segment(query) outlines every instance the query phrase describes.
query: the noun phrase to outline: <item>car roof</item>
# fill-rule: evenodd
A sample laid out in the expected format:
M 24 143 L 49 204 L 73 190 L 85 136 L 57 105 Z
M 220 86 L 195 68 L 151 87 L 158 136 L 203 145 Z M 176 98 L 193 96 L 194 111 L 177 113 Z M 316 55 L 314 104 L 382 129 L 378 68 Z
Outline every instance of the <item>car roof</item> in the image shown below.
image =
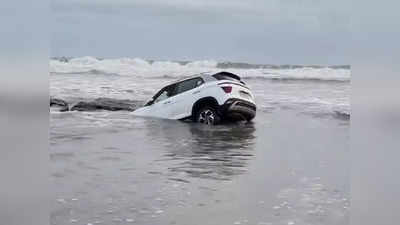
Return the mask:
M 173 84 L 178 83 L 183 81 L 188 80 L 195 78 L 201 77 L 202 78 L 206 81 L 209 81 L 211 78 L 215 80 L 215 78 L 213 78 L 211 73 L 207 72 L 203 72 L 205 73 L 200 73 L 188 76 L 186 76 L 178 80 L 176 80 L 170 83 L 171 84 Z

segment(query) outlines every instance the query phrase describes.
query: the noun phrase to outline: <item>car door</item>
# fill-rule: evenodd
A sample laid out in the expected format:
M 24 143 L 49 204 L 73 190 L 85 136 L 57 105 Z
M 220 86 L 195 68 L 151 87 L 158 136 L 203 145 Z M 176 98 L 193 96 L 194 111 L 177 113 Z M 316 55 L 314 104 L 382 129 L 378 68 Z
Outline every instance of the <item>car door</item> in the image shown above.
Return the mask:
M 185 118 L 191 115 L 192 107 L 194 103 L 198 98 L 197 96 L 201 93 L 201 85 L 205 82 L 201 77 L 197 77 L 191 79 L 185 80 L 176 84 L 175 91 L 175 95 L 171 99 L 171 104 L 173 105 L 171 109 L 171 118 L 176 119 L 180 119 Z

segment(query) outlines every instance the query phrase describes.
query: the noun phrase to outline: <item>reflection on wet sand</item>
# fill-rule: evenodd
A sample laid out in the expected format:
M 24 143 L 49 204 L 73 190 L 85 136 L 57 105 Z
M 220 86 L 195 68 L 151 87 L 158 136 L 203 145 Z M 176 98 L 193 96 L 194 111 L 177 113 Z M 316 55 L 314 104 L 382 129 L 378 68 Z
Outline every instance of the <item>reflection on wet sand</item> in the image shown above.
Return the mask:
M 195 225 L 199 221 L 206 225 L 219 224 L 322 224 L 330 225 L 347 224 L 350 204 L 348 190 L 346 161 L 348 138 L 347 128 L 339 125 L 336 120 L 315 120 L 306 115 L 276 111 L 266 114 L 261 111 L 253 124 L 236 124 L 215 126 L 211 127 L 197 124 L 151 118 L 138 118 L 125 114 L 113 113 L 108 115 L 99 113 L 93 114 L 72 113 L 62 119 L 54 115 L 51 136 L 51 151 L 52 179 L 56 196 L 51 215 L 51 223 L 60 225 L 81 224 L 126 224 L 131 223 L 147 225 L 176 224 Z M 93 124 L 96 118 L 105 123 Z M 75 139 L 80 135 L 87 139 Z
M 255 142 L 255 138 L 254 133 L 255 129 L 254 124 L 250 123 L 246 124 L 236 124 L 216 126 L 213 127 L 190 123 L 177 124 L 176 122 L 172 123 L 166 121 L 158 132 L 163 135 L 164 146 L 167 152 L 164 156 L 163 160 L 174 161 L 168 169 L 174 174 L 183 172 L 191 177 L 222 180 L 229 180 L 232 176 L 245 173 L 248 162 L 253 156 L 253 146 Z

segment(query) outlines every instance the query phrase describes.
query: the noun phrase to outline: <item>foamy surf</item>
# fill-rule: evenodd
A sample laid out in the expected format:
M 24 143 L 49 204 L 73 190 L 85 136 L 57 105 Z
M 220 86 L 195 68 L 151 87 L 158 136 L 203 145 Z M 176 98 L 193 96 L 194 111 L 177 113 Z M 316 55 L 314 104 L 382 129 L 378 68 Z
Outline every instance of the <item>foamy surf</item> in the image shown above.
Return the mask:
M 245 78 L 277 79 L 286 80 L 311 80 L 334 81 L 350 81 L 351 75 L 350 70 L 348 66 L 310 66 L 288 65 L 261 65 L 242 63 L 220 62 L 213 60 L 189 61 L 156 61 L 146 60 L 139 58 L 130 58 L 100 59 L 89 56 L 75 58 L 56 58 L 50 60 L 50 72 L 58 74 L 78 73 L 103 74 L 110 74 L 126 76 L 133 76 L 149 78 L 153 77 L 168 76 L 177 78 L 188 75 L 207 71 L 216 72 L 223 69 L 231 72 L 240 74 Z

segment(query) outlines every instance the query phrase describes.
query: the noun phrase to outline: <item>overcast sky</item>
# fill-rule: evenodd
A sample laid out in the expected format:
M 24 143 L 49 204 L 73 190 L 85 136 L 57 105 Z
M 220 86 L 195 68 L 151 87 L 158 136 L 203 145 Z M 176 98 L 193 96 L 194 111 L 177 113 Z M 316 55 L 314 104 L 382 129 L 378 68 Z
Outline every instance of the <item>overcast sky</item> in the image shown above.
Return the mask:
M 51 56 L 69 56 L 126 57 L 138 57 L 159 60 L 193 60 L 214 59 L 220 61 L 234 61 L 256 63 L 295 64 L 350 64 L 344 52 L 349 48 L 350 12 L 345 1 L 295 0 L 110 0 L 53 0 L 51 6 L 53 19 L 52 23 Z

